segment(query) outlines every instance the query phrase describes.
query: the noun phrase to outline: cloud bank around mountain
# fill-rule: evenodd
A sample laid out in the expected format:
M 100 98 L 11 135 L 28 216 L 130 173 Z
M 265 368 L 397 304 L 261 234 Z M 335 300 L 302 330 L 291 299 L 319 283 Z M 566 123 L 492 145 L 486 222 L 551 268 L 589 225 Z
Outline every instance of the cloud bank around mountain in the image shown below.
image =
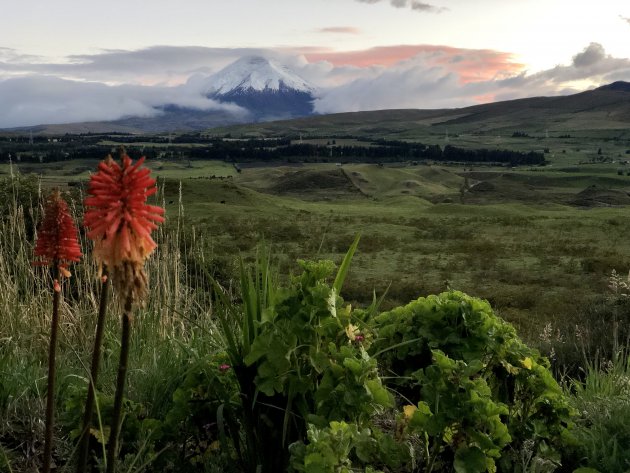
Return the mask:
M 3 112 L 0 118 L 0 127 L 4 128 L 52 123 L 112 120 L 128 116 L 154 116 L 160 113 L 159 107 L 168 104 L 205 110 L 224 110 L 234 113 L 244 113 L 238 107 L 213 101 L 203 95 L 208 86 L 208 77 L 239 58 L 248 55 L 261 55 L 286 65 L 319 89 L 314 109 L 319 113 L 398 108 L 442 108 L 461 107 L 485 102 L 539 95 L 567 94 L 618 80 L 630 80 L 630 59 L 613 57 L 598 43 L 591 43 L 573 56 L 568 63 L 547 70 L 530 73 L 511 54 L 499 51 L 469 49 L 430 45 L 402 45 L 341 52 L 312 48 L 279 48 L 273 49 L 157 46 L 133 51 L 113 50 L 91 55 L 70 56 L 61 61 L 26 55 L 9 48 L 0 48 L 0 102 Z

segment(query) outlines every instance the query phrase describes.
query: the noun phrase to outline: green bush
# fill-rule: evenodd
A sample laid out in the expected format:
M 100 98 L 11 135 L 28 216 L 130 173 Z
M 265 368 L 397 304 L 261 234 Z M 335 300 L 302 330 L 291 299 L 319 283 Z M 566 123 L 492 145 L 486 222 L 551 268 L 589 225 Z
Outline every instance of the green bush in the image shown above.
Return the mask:
M 219 301 L 216 312 L 220 322 L 219 337 L 226 346 L 224 365 L 229 367 L 229 373 L 219 374 L 214 361 L 190 372 L 184 384 L 176 392 L 173 412 L 167 418 L 167 425 L 180 425 L 179 430 L 197 438 L 196 445 L 205 437 L 207 445 L 219 441 L 222 451 L 232 452 L 242 471 L 285 471 L 289 462 L 289 445 L 306 442 L 309 429 L 327 429 L 331 421 L 346 422 L 363 430 L 380 409 L 393 405 L 391 396 L 379 379 L 376 360 L 369 356 L 364 346 L 367 342 L 365 332 L 359 335 L 361 323 L 338 295 L 347 263 L 342 266 L 332 284 L 335 267 L 331 261 L 300 262 L 301 273 L 284 286 L 279 285 L 267 259 L 263 255 L 252 270 L 241 269 L 241 304 L 236 304 L 227 298 L 217 284 L 216 291 Z M 207 432 L 202 429 L 209 425 L 214 427 Z
M 382 466 L 387 467 L 389 471 L 397 471 L 402 466 L 410 463 L 411 459 L 408 448 L 404 443 L 396 441 L 391 435 L 385 434 L 377 429 L 364 428 L 360 429 L 354 424 L 332 421 L 329 426 L 320 429 L 311 425 L 308 430 L 308 444 L 296 443 L 291 446 L 291 459 L 290 472 L 322 473 L 347 473 L 361 471 L 368 473 L 377 473 L 376 468 Z
M 414 301 L 409 304 L 378 315 L 372 323 L 378 336 L 369 352 L 379 361 L 388 385 L 407 403 L 418 407 L 407 426 L 411 432 L 426 432 L 425 447 L 429 464 L 452 464 L 456 471 L 494 471 L 495 460 L 498 471 L 512 472 L 525 471 L 520 467 L 523 448 L 533 449 L 532 457 L 559 465 L 561 448 L 570 436 L 567 429 L 571 422 L 572 411 L 564 394 L 550 373 L 548 362 L 518 338 L 513 327 L 495 315 L 487 302 L 456 292 L 448 292 Z M 475 466 L 465 469 L 464 462 Z

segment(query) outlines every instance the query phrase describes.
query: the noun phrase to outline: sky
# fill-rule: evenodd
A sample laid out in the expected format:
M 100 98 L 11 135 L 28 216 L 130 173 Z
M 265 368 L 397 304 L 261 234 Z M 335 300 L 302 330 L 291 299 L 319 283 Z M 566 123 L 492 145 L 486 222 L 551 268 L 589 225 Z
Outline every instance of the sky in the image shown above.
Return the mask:
M 316 87 L 315 110 L 321 113 L 392 108 L 447 108 L 529 96 L 575 93 L 617 80 L 630 80 L 630 0 L 177 0 L 110 0 L 106 3 L 81 0 L 23 0 L 3 5 L 0 30 L 0 127 L 113 119 L 131 115 L 149 116 L 157 113 L 155 107 L 168 102 L 201 109 L 234 108 L 205 98 L 203 92 L 209 76 L 244 55 L 262 55 L 288 66 Z

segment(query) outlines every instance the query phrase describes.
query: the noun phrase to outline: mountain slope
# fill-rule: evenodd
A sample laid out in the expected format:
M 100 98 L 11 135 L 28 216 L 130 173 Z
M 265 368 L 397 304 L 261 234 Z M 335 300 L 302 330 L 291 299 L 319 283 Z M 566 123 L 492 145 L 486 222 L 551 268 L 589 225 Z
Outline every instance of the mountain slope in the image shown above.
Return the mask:
M 258 56 L 247 56 L 236 61 L 209 78 L 207 94 L 220 96 L 238 91 L 244 92 L 253 91 L 261 92 L 266 90 L 280 92 L 282 88 L 307 93 L 313 93 L 315 88 L 287 67 L 279 64 L 274 61 Z
M 566 96 L 548 97 L 536 97 L 497 102 L 456 109 L 423 110 L 407 109 L 344 113 L 307 117 L 284 121 L 224 127 L 213 130 L 217 134 L 230 133 L 234 136 L 244 135 L 275 136 L 290 134 L 298 135 L 325 134 L 332 136 L 352 135 L 413 137 L 418 135 L 454 133 L 467 133 L 505 135 L 518 131 L 538 133 L 552 132 L 565 133 L 581 130 L 614 129 L 627 129 L 630 125 L 630 82 L 617 82 L 596 89 Z

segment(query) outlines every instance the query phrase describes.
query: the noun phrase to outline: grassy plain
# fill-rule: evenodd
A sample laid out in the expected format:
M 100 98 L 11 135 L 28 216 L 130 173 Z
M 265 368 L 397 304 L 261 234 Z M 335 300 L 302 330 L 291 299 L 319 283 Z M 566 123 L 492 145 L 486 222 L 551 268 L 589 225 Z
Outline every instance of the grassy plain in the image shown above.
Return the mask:
M 496 167 L 427 165 L 315 164 L 288 166 L 248 166 L 238 172 L 232 164 L 221 162 L 154 161 L 149 163 L 163 186 L 165 206 L 170 217 L 183 210 L 183 220 L 205 244 L 207 269 L 228 282 L 235 274 L 238 256 L 252 257 L 261 239 L 271 244 L 282 268 L 293 268 L 297 258 L 329 258 L 339 261 L 358 232 L 362 237 L 343 295 L 354 303 L 368 304 L 373 290 L 378 295 L 386 294 L 384 307 L 403 304 L 416 297 L 441 291 L 448 287 L 490 300 L 500 315 L 515 323 L 527 341 L 536 342 L 547 323 L 568 335 L 574 321 L 590 317 L 596 306 L 602 304 L 608 292 L 608 277 L 612 269 L 624 274 L 630 267 L 630 239 L 627 234 L 630 176 L 626 176 L 625 165 L 609 162 L 584 163 L 586 157 L 597 157 L 596 150 L 590 156 L 578 151 L 550 158 L 551 166 L 513 169 Z M 85 180 L 90 162 L 68 162 L 44 165 L 19 165 L 20 172 L 40 172 L 44 185 Z M 0 172 L 9 174 L 6 165 Z
M 261 241 L 269 243 L 284 276 L 296 269 L 295 259 L 329 258 L 339 263 L 358 232 L 362 237 L 341 295 L 355 307 L 370 304 L 373 292 L 384 295 L 383 309 L 406 304 L 411 299 L 452 288 L 489 300 L 499 315 L 515 324 L 522 338 L 555 358 L 556 374 L 584 374 L 574 369 L 598 349 L 610 350 L 617 335 L 627 329 L 628 300 L 613 296 L 608 286 L 612 268 L 623 274 L 630 268 L 630 239 L 627 235 L 630 177 L 617 159 L 598 160 L 596 141 L 590 154 L 572 153 L 550 156 L 551 166 L 520 168 L 402 163 L 387 165 L 363 164 L 241 165 L 238 169 L 232 163 L 178 160 L 157 160 L 147 163 L 158 178 L 170 228 L 158 234 L 159 254 L 150 260 L 151 298 L 139 315 L 132 346 L 128 396 L 139 409 L 134 416 L 163 419 L 172 407 L 174 393 L 191 365 L 221 348 L 215 334 L 209 274 L 237 294 L 239 256 L 251 262 Z M 26 208 L 1 220 L 0 306 L 7 315 L 0 324 L 0 334 L 6 334 L 0 360 L 0 413 L 0 472 L 3 459 L 12 471 L 32 471 L 38 465 L 41 440 L 48 321 L 46 279 L 30 265 L 32 247 L 23 227 L 24 214 L 37 216 L 38 208 Z M 76 273 L 64 312 L 59 358 L 57 459 L 68 459 L 73 453 L 74 441 L 69 435 L 81 413 L 85 373 L 98 297 L 93 264 L 87 259 L 72 269 Z M 42 164 L 0 165 L 0 177 L 28 173 L 40 176 L 41 187 L 64 186 L 80 194 L 95 160 Z M 118 347 L 116 314 L 112 314 L 107 327 L 104 350 L 101 402 L 107 406 L 114 383 Z M 620 409 L 613 418 L 589 405 L 582 421 L 588 427 L 580 431 L 591 444 L 616 435 L 600 435 L 589 427 L 597 421 L 613 432 L 627 411 L 612 395 L 610 403 Z M 154 461 L 155 452 L 142 450 L 144 443 L 127 439 L 131 454 L 124 459 L 125 471 L 141 471 L 137 464 Z M 591 451 L 588 458 L 612 458 L 607 444 Z M 609 372 L 597 367 L 591 377 Z M 626 144 L 617 144 L 619 155 Z

